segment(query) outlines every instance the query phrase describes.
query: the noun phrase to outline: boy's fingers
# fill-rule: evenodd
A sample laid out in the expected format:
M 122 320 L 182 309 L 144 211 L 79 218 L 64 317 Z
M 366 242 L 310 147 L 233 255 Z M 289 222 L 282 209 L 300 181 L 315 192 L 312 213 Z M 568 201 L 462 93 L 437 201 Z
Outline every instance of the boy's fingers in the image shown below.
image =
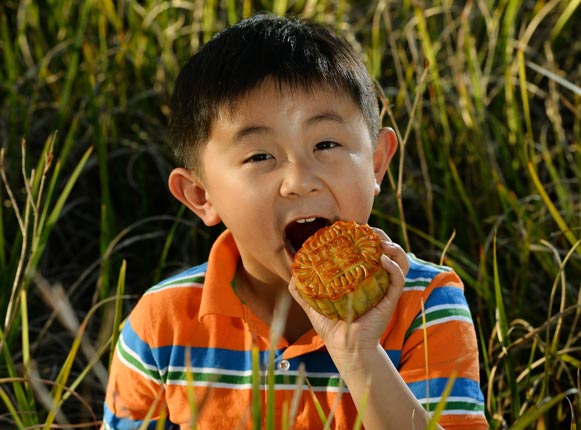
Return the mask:
M 307 313 L 308 314 L 313 310 L 312 308 L 301 295 L 298 290 L 296 286 L 296 283 L 294 277 L 291 277 L 288 288 L 290 293 L 293 298 Z
M 300 295 L 297 289 L 294 277 L 291 277 L 291 279 L 289 283 L 289 291 L 292 297 L 302 306 L 304 300 Z
M 379 235 L 384 254 L 397 263 L 400 267 L 405 277 L 409 270 L 409 262 L 406 254 L 402 247 L 396 243 L 394 243 L 388 235 L 381 229 L 375 227 L 371 227 L 375 233 Z
M 381 241 L 383 241 L 392 242 L 392 241 L 388 235 L 381 229 L 376 227 L 371 227 L 372 230 L 380 237 Z
M 392 286 L 396 286 L 398 290 L 403 288 L 405 281 L 405 275 L 401 267 L 391 258 L 388 255 L 384 254 L 381 258 L 382 267 L 388 272 L 389 276 L 389 284 Z
M 405 278 L 409 270 L 409 261 L 407 256 L 405 252 L 400 245 L 390 241 L 382 241 L 381 243 L 385 255 L 386 255 L 397 264 L 403 273 Z

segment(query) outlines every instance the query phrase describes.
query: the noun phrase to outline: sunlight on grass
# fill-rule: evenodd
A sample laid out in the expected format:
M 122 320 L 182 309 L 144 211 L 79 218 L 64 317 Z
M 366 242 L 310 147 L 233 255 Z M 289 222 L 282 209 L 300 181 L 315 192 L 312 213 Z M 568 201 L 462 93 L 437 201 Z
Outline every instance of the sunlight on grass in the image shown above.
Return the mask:
M 481 377 L 491 429 L 577 429 L 581 424 L 581 282 L 581 127 L 580 46 L 575 26 L 581 0 L 522 1 L 360 2 L 308 0 L 240 1 L 52 1 L 50 9 L 38 1 L 9 0 L 0 4 L 0 179 L 0 316 L 0 427 L 24 429 L 43 427 L 98 428 L 108 368 L 124 317 L 144 290 L 178 269 L 205 261 L 216 231 L 207 228 L 169 197 L 165 183 L 173 162 L 167 146 L 168 102 L 179 67 L 198 47 L 223 28 L 262 9 L 304 16 L 334 26 L 361 54 L 377 86 L 383 124 L 394 128 L 401 145 L 369 221 L 420 257 L 452 266 L 462 277 L 478 331 L 482 361 Z M 298 371 L 295 396 L 284 408 L 282 423 L 274 422 L 274 350 L 262 364 L 257 346 L 252 351 L 252 428 L 293 428 L 301 394 L 313 396 L 324 428 L 332 428 L 333 407 L 329 415 L 318 401 L 303 368 Z M 204 405 L 191 389 L 188 399 L 194 418 Z M 271 346 L 281 334 L 280 318 L 273 325 Z M 187 384 L 195 386 L 195 371 L 185 368 Z M 432 412 L 434 426 L 447 396 Z M 153 418 L 156 404 L 145 421 Z

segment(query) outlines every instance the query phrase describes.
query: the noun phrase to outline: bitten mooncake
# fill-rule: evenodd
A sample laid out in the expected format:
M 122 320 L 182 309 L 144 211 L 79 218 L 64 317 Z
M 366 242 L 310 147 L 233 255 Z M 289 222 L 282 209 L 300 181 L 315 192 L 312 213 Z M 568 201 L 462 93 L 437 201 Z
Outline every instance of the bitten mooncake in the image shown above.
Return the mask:
M 298 291 L 307 302 L 316 310 L 329 318 L 345 320 L 361 316 L 378 303 L 386 293 L 389 280 L 387 272 L 381 266 L 380 259 L 382 252 L 380 237 L 367 225 L 360 225 L 352 221 L 338 221 L 332 225 L 319 230 L 306 240 L 294 257 L 290 272 L 294 277 Z

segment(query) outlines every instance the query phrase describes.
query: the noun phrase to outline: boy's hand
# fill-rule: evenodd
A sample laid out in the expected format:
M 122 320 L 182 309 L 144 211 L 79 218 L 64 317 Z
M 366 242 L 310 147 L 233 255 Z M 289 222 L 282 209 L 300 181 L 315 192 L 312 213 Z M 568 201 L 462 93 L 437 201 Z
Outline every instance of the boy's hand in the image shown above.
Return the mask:
M 350 323 L 346 321 L 329 319 L 316 311 L 301 297 L 292 278 L 289 286 L 289 290 L 294 299 L 300 304 L 310 320 L 313 327 L 322 339 L 331 355 L 337 357 L 344 354 L 359 353 L 369 349 L 375 349 L 382 334 L 390 321 L 404 286 L 406 275 L 409 269 L 409 262 L 403 249 L 398 245 L 392 242 L 382 230 L 374 228 L 375 232 L 380 235 L 384 252 L 381 258 L 382 267 L 389 273 L 389 285 L 385 296 L 376 306 L 354 321 Z

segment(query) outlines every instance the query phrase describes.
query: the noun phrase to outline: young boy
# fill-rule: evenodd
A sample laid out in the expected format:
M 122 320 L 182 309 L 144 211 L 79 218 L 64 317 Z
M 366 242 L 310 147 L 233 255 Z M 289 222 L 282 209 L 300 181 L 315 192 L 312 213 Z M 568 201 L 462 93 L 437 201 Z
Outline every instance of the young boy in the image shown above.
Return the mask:
M 377 99 L 364 65 L 347 43 L 318 24 L 260 14 L 221 32 L 189 60 L 178 77 L 171 105 L 170 126 L 174 148 L 182 167 L 173 170 L 168 181 L 171 193 L 210 226 L 223 223 L 227 229 L 212 246 L 208 262 L 164 281 L 146 292 L 124 325 L 112 365 L 104 415 L 104 429 L 135 429 L 151 418 L 149 428 L 246 429 L 264 425 L 268 409 L 272 407 L 275 428 L 320 429 L 324 427 L 318 408 L 330 421 L 330 429 L 354 429 L 359 414 L 366 429 L 424 429 L 429 418 L 428 408 L 433 411 L 449 380 L 456 378 L 439 424 L 446 429 L 487 429 L 478 377 L 479 367 L 475 332 L 459 278 L 451 269 L 423 262 L 406 253 L 378 228 L 384 252 L 380 262 L 391 278 L 387 295 L 378 305 L 352 323 L 327 319 L 310 308 L 298 294 L 289 271 L 294 252 L 309 235 L 338 219 L 366 223 L 397 143 L 393 130 L 380 127 Z M 261 374 L 259 395 L 252 387 L 253 347 L 258 349 Z M 271 399 L 266 385 L 269 350 L 274 349 L 274 390 Z M 253 401 L 260 403 L 261 415 L 252 414 Z M 281 337 L 272 335 L 282 319 Z

